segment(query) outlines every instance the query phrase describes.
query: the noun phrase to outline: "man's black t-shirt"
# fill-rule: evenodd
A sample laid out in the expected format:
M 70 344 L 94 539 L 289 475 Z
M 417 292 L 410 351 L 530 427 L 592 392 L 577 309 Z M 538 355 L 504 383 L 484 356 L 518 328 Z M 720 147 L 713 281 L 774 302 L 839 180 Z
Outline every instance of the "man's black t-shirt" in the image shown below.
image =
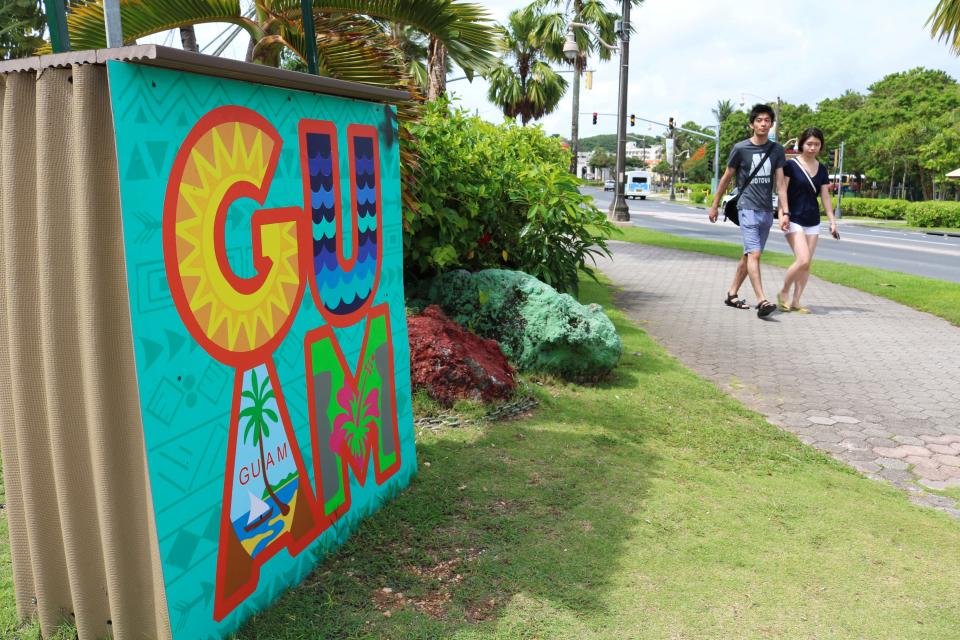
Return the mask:
M 829 183 L 828 171 L 823 165 L 818 163 L 818 171 L 808 181 L 805 169 L 792 159 L 787 162 L 784 168 L 784 176 L 789 179 L 787 190 L 788 208 L 790 215 L 790 222 L 806 227 L 820 225 L 820 212 L 817 200 L 822 186 Z

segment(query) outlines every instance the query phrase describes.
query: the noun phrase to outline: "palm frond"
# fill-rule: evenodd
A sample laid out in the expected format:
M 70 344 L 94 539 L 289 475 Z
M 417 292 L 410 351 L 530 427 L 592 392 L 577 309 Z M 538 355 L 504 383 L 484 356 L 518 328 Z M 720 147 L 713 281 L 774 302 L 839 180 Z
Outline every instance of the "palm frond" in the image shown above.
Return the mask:
M 940 0 L 926 23 L 931 27 L 931 36 L 939 41 L 946 41 L 953 53 L 960 56 L 960 0 Z
M 486 10 L 480 5 L 458 0 L 313 0 L 312 4 L 316 21 L 322 16 L 333 17 L 351 15 L 355 17 L 366 16 L 381 24 L 391 22 L 407 25 L 426 35 L 434 36 L 443 43 L 452 61 L 465 70 L 482 71 L 490 67 L 495 61 L 493 53 L 497 47 L 492 20 Z M 276 16 L 299 20 L 300 15 L 299 3 L 291 0 L 273 0 L 267 3 Z M 317 24 L 317 33 L 322 32 Z
M 188 25 L 210 22 L 233 23 L 243 28 L 257 41 L 264 34 L 258 24 L 242 15 L 239 0 L 121 0 L 120 7 L 124 41 L 129 42 L 148 35 Z M 104 48 L 106 44 L 103 8 L 103 0 L 93 0 L 72 7 L 66 19 L 72 48 L 78 50 Z M 49 53 L 51 49 L 48 43 L 39 53 Z
M 315 18 L 317 37 L 318 68 L 321 75 L 339 79 L 364 83 L 386 88 L 403 90 L 411 93 L 412 99 L 397 105 L 397 115 L 401 124 L 399 132 L 401 142 L 411 139 L 405 124 L 419 120 L 422 109 L 421 94 L 416 84 L 407 72 L 406 61 L 381 28 L 371 20 L 360 16 L 318 14 Z M 401 144 L 401 180 L 408 186 L 416 181 L 417 163 L 415 153 L 408 144 Z M 305 41 L 302 31 L 294 22 L 281 28 L 281 32 L 293 52 L 304 59 Z M 405 188 L 402 194 L 404 206 L 414 211 L 418 204 L 410 198 L 410 188 Z

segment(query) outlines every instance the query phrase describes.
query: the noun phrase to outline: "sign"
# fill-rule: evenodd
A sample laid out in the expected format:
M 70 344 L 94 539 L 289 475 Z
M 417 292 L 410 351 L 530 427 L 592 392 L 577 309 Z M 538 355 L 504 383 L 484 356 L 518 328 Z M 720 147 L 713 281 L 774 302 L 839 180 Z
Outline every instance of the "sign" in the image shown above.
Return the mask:
M 395 110 L 389 106 L 113 61 L 108 66 L 118 154 L 127 273 L 146 455 L 169 615 L 174 638 L 225 637 L 289 586 L 301 581 L 321 557 L 340 546 L 365 516 L 408 484 L 416 470 L 403 291 L 399 153 Z

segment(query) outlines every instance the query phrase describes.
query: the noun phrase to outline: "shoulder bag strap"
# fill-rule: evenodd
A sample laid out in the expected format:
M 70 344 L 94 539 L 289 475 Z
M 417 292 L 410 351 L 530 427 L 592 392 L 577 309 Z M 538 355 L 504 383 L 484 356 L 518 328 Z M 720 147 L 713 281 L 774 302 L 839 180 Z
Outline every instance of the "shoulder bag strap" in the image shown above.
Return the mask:
M 810 175 L 802 165 L 797 158 L 791 159 L 797 164 L 803 173 L 806 178 L 808 183 L 813 190 L 815 196 L 819 195 L 818 194 L 816 187 L 813 182 Z M 818 170 L 819 172 L 819 165 Z
M 748 177 L 742 188 L 738 187 L 738 197 L 747 188 L 761 168 L 771 155 L 775 145 L 771 142 L 769 149 L 765 153 L 761 160 Z

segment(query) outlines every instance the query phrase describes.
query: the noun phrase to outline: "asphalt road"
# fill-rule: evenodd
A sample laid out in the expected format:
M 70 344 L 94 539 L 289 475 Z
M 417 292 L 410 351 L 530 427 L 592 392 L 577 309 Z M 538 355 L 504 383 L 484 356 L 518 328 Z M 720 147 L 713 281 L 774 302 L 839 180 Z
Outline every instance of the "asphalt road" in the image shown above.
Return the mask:
M 960 283 L 960 238 L 937 236 L 920 233 L 870 227 L 857 223 L 840 221 L 839 229 L 841 238 L 838 242 L 829 236 L 829 229 L 825 218 L 815 258 L 885 269 Z M 710 224 L 706 209 L 651 198 L 646 200 L 628 200 L 633 225 L 691 238 L 740 243 L 740 229 L 729 222 L 723 222 L 722 211 L 718 223 Z M 581 190 L 594 198 L 596 206 L 604 211 L 608 210 L 613 194 L 594 187 L 585 187 Z M 776 223 L 766 244 L 769 250 L 792 253 Z

